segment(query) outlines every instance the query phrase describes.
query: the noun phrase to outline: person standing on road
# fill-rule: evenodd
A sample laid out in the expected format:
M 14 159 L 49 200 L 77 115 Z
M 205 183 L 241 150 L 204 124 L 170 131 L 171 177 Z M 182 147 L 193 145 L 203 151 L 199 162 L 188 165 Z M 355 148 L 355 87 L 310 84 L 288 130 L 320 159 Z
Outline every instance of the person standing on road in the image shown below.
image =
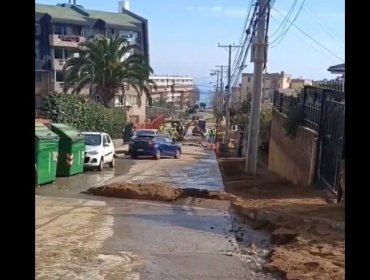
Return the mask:
M 211 144 L 213 144 L 216 136 L 216 132 L 214 128 L 215 127 L 212 127 L 209 132 L 209 139 Z

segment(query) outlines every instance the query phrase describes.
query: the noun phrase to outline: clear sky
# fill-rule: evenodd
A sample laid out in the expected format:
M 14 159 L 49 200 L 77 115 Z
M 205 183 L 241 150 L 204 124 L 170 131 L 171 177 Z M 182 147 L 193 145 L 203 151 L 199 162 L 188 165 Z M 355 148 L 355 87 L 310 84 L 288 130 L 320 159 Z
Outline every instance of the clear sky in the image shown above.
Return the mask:
M 205 91 L 209 89 L 211 85 L 206 85 L 216 79 L 209 75 L 211 69 L 215 69 L 215 65 L 227 65 L 227 50 L 218 47 L 218 42 L 223 45 L 233 43 L 238 44 L 251 0 L 130 0 L 130 10 L 135 13 L 147 19 L 149 23 L 149 41 L 151 65 L 156 74 L 181 75 L 186 75 L 194 77 L 196 83 Z M 284 71 L 296 77 L 311 79 L 335 78 L 326 70 L 329 66 L 344 63 L 344 0 L 307 0 L 294 24 L 313 39 L 310 39 L 292 25 L 281 42 L 276 46 L 272 45 L 268 52 L 267 72 L 273 72 Z M 77 3 L 88 9 L 118 12 L 118 1 L 112 0 L 77 0 Z M 281 33 L 277 28 L 284 17 L 272 9 L 269 29 L 270 43 Z M 274 7 L 285 16 L 288 12 L 294 0 L 276 0 Z M 62 0 L 36 0 L 36 3 L 53 4 L 68 2 Z M 297 0 L 291 19 L 292 20 L 304 0 Z M 249 56 L 247 62 L 248 66 L 243 72 L 253 72 L 253 65 Z M 323 48 L 329 49 L 333 54 Z M 313 41 L 320 43 L 322 47 Z

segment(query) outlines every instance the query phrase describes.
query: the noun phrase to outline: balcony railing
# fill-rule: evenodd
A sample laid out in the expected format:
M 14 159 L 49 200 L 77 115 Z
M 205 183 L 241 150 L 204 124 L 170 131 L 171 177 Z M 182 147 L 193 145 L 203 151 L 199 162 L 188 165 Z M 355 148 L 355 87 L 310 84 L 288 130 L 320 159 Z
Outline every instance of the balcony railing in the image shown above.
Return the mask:
M 49 35 L 50 43 L 51 46 L 70 47 L 78 47 L 79 43 L 86 41 L 86 38 L 78 35 L 65 35 L 51 34 L 53 35 Z

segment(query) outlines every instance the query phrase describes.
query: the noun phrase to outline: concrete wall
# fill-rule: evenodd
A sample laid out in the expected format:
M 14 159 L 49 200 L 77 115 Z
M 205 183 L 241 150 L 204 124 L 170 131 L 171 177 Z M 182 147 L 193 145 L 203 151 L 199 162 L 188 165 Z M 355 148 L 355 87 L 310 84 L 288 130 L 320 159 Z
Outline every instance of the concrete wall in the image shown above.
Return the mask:
M 272 112 L 272 121 L 271 125 L 268 164 L 268 169 L 287 179 L 297 185 L 306 186 L 313 184 L 316 158 L 316 153 L 317 133 L 305 127 L 299 127 L 295 138 L 290 138 L 289 136 L 285 136 L 285 132 L 282 126 L 287 117 L 274 109 Z
M 123 144 L 123 139 L 122 138 L 120 139 L 112 139 L 113 143 L 115 147 L 116 148 L 121 147 Z

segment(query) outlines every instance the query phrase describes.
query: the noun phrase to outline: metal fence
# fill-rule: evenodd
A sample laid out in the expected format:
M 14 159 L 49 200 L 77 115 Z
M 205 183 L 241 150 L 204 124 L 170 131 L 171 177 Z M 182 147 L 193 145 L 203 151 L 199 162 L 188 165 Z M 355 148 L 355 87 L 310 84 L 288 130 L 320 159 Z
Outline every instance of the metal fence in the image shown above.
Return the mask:
M 316 86 L 323 88 L 332 90 L 341 92 L 345 92 L 345 85 L 344 81 L 326 81 L 321 83 L 320 83 Z
M 341 91 L 338 91 L 326 88 L 313 86 L 305 86 L 303 94 L 293 95 L 290 94 L 288 95 L 282 92 L 276 91 L 274 94 L 274 100 L 273 105 L 275 109 L 282 113 L 287 115 L 290 111 L 298 107 L 299 105 L 303 105 L 304 117 L 302 125 L 307 127 L 317 132 L 319 131 L 320 127 L 322 113 L 324 109 L 326 99 L 327 100 L 333 100 L 333 101 L 345 103 L 345 93 Z
M 339 163 L 344 154 L 342 154 L 344 145 L 344 129 L 345 107 L 345 92 L 341 90 L 336 90 L 327 87 L 309 86 L 305 86 L 303 93 L 296 96 L 289 95 L 276 91 L 274 94 L 274 108 L 283 114 L 287 114 L 299 106 L 303 106 L 304 116 L 300 124 L 317 132 L 318 134 L 316 162 L 316 176 L 317 182 L 322 182 L 335 192 L 338 193 L 339 175 Z

